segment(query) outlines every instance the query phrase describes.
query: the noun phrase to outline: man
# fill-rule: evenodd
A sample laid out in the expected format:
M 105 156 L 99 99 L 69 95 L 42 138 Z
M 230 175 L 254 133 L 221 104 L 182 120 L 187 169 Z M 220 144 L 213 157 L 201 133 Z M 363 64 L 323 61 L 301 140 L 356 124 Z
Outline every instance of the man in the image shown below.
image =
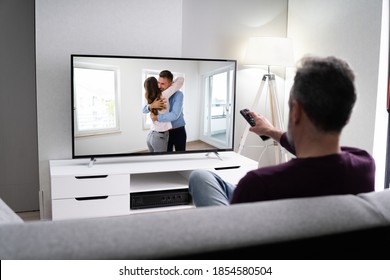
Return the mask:
M 288 131 L 284 133 L 276 128 L 265 118 L 252 112 L 248 113 L 255 119 L 256 125 L 249 130 L 255 133 L 271 137 L 297 157 L 288 162 L 273 166 L 264 167 L 248 172 L 239 182 L 237 186 L 227 183 L 214 173 L 203 170 L 196 170 L 191 173 L 189 181 L 189 189 L 196 206 L 225 205 L 239 203 L 301 197 L 306 197 L 345 194 L 355 194 L 374 191 L 375 165 L 373 158 L 365 151 L 357 148 L 339 146 L 342 128 L 348 123 L 356 98 L 353 72 L 345 61 L 332 57 L 319 58 L 313 57 L 307 57 L 302 60 L 302 65 L 298 67 L 289 98 L 289 114 Z
M 163 114 L 155 115 L 151 113 L 151 117 L 152 121 L 167 122 L 172 122 L 172 128 L 169 132 L 168 148 L 167 151 L 186 151 L 186 146 L 187 136 L 185 126 L 186 124 L 184 119 L 183 108 L 184 94 L 180 91 L 178 91 L 169 98 L 170 109 L 168 113 Z M 170 87 L 173 81 L 173 74 L 168 70 L 164 70 L 159 73 L 158 85 L 161 91 L 163 91 Z M 153 108 L 159 109 L 160 108 L 164 108 L 167 101 L 165 100 L 156 100 L 144 109 L 144 113 L 148 112 Z

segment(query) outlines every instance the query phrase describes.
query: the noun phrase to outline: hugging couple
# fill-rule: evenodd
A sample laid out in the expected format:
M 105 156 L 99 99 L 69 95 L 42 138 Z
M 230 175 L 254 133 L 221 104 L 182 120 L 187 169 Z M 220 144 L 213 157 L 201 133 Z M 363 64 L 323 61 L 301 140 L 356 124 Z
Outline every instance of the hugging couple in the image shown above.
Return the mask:
M 183 92 L 179 90 L 184 84 L 184 77 L 178 77 L 173 81 L 173 74 L 168 70 L 164 70 L 159 73 L 158 81 L 155 77 L 148 77 L 144 82 L 145 96 L 147 103 L 143 109 L 143 113 L 150 113 L 150 115 L 152 122 L 151 128 L 147 136 L 147 145 L 150 152 L 185 151 L 186 149 L 186 141 L 187 137 L 185 127 L 185 122 L 183 112 L 183 101 L 184 99 Z

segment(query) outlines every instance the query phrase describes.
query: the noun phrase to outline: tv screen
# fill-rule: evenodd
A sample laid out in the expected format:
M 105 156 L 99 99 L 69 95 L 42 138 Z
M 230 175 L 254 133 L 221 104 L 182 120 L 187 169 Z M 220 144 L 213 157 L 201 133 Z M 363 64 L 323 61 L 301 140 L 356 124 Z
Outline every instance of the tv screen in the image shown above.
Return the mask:
M 229 151 L 233 151 L 235 105 L 236 69 L 236 60 L 184 58 L 89 55 L 71 54 L 72 121 L 72 158 L 85 158 L 163 154 Z M 150 105 L 145 96 L 144 82 L 147 78 L 154 77 L 159 81 L 159 73 L 164 70 L 169 70 L 173 75 L 174 82 L 179 76 L 184 82 L 180 88 L 182 99 L 180 128 L 183 136 L 183 129 L 186 136 L 184 148 L 176 148 L 154 151 L 149 148 L 147 141 L 151 130 L 155 129 L 149 110 L 144 107 Z M 179 105 L 179 93 L 175 92 L 167 101 L 166 113 L 156 113 L 160 119 L 165 114 L 174 113 L 170 111 Z M 165 118 L 163 122 L 168 123 L 168 134 L 172 133 L 174 121 L 167 122 Z M 162 135 L 166 135 L 166 131 L 157 131 Z

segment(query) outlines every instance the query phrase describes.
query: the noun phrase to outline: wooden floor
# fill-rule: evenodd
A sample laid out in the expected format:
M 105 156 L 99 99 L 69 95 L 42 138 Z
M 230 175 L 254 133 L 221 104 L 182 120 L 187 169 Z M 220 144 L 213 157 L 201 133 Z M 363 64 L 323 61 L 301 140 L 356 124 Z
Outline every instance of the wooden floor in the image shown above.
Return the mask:
M 202 141 L 199 140 L 195 141 L 187 142 L 186 147 L 187 150 L 196 150 L 211 149 L 215 149 L 216 147 L 210 145 Z
M 40 211 L 32 211 L 28 212 L 21 212 L 15 213 L 21 217 L 23 221 L 35 221 L 40 220 Z
M 186 143 L 186 149 L 187 151 L 196 150 L 204 150 L 213 149 L 217 149 L 217 147 L 210 145 L 200 140 L 195 140 L 197 141 L 191 141 Z M 145 153 L 150 152 L 147 150 L 142 150 L 141 153 Z

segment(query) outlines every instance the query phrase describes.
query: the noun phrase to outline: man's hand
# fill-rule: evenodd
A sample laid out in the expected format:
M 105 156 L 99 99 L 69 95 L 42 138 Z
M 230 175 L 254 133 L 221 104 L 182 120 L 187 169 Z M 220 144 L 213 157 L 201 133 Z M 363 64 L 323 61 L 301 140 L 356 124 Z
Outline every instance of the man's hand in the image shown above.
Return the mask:
M 247 113 L 254 119 L 254 120 L 256 124 L 255 126 L 249 128 L 250 131 L 255 133 L 259 135 L 265 135 L 270 137 L 279 142 L 282 134 L 282 131 L 281 131 L 274 126 L 268 119 L 263 116 L 251 111 Z
M 165 109 L 167 104 L 167 102 L 166 98 L 163 98 L 155 100 L 150 104 L 149 105 L 149 110 L 154 109 Z

